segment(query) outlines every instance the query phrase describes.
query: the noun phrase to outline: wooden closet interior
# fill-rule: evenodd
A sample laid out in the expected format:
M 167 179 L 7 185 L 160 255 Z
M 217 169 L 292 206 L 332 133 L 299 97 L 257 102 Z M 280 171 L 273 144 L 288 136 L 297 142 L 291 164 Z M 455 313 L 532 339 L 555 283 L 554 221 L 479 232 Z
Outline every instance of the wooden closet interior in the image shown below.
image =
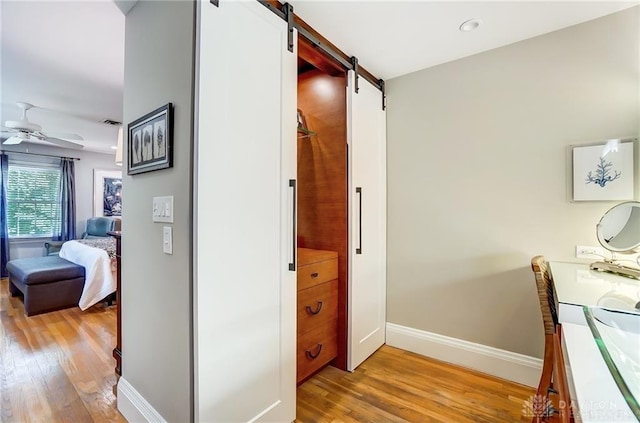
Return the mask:
M 347 74 L 343 67 L 321 52 L 302 37 L 298 37 L 298 83 L 297 87 L 299 128 L 297 140 L 298 210 L 297 227 L 298 263 L 298 383 L 302 382 L 329 362 L 336 367 L 346 370 L 347 354 L 348 236 L 347 124 Z M 337 255 L 337 279 L 331 280 L 330 272 L 334 272 L 331 251 Z M 314 287 L 302 290 L 310 286 L 307 280 L 315 280 L 319 283 Z

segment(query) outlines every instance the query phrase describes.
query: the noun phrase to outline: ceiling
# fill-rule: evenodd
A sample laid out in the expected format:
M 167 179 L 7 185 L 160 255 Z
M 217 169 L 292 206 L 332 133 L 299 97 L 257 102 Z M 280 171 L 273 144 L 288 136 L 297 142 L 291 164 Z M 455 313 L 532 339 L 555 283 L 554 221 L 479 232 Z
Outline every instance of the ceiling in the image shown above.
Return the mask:
M 124 16 L 118 7 L 125 3 L 134 4 L 128 0 L 103 0 L 81 1 L 2 1 L 0 2 L 1 46 L 0 81 L 0 121 L 20 119 L 20 112 L 14 102 L 25 101 L 40 107 L 29 111 L 29 120 L 43 126 L 43 131 L 70 132 L 84 136 L 85 150 L 112 153 L 111 146 L 116 144 L 118 128 L 101 123 L 105 118 L 121 122 L 124 81 Z M 640 2 L 592 1 L 545 2 L 503 1 L 486 2 L 482 1 L 331 1 L 291 0 L 296 13 L 347 54 L 357 56 L 360 64 L 380 78 L 388 79 L 590 20 L 633 6 Z M 465 33 L 457 30 L 461 23 L 469 18 L 479 18 L 484 22 L 476 31 Z
M 84 137 L 85 150 L 109 153 L 115 153 L 110 147 L 116 144 L 118 127 L 101 123 L 105 118 L 121 122 L 123 111 L 124 62 L 124 16 L 113 1 L 9 1 L 1 0 L 0 7 L 1 62 L 0 67 L 0 122 L 20 119 L 21 112 L 14 103 L 18 101 L 27 102 L 39 107 L 30 110 L 27 115 L 29 120 L 42 126 L 42 131 L 75 133 Z
M 295 13 L 348 55 L 357 57 L 360 64 L 376 76 L 385 80 L 492 49 L 590 20 L 637 5 L 639 1 L 450 1 L 339 1 L 291 0 Z M 482 20 L 480 27 L 471 32 L 462 32 L 458 29 L 462 23 L 473 18 Z

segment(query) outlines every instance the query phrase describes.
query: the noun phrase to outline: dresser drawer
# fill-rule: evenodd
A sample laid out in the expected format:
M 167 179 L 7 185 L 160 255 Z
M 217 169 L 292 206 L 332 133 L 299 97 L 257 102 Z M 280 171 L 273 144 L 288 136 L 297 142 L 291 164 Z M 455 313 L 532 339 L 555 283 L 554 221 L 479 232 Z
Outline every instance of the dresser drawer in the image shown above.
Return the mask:
M 302 266 L 299 266 L 297 270 L 297 289 L 300 290 L 308 288 L 338 278 L 338 259 L 333 259 L 317 262 Z
M 299 291 L 297 301 L 297 324 L 298 328 L 297 332 L 299 336 L 317 327 L 337 318 L 338 304 L 338 280 L 332 280 L 332 281 L 324 283 Z
M 298 337 L 297 348 L 297 382 L 299 383 L 335 358 L 337 354 L 337 320 L 335 319 Z

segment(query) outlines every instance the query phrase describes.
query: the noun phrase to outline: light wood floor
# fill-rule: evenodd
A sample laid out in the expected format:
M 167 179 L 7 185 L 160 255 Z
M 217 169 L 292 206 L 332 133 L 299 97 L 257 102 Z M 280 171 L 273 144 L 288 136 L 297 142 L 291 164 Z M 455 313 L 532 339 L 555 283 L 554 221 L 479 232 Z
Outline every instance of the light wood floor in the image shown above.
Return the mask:
M 534 389 L 482 374 L 388 346 L 383 346 L 351 374 L 331 367 L 326 368 L 298 388 L 297 395 L 297 423 L 344 422 L 436 422 L 459 423 L 500 422 L 509 423 L 532 420 L 522 416 L 524 401 L 536 393 Z
M 83 312 L 77 307 L 30 317 L 25 316 L 21 298 L 11 298 L 8 292 L 8 280 L 0 280 L 0 422 L 126 422 L 115 407 L 115 397 L 111 390 L 116 381 L 114 370 L 115 361 L 111 356 L 115 341 L 116 307 L 105 308 L 101 303 Z
M 111 354 L 115 337 L 115 308 L 98 305 L 84 312 L 74 308 L 31 317 L 24 316 L 21 298 L 9 298 L 7 280 L 0 280 L 0 422 L 125 422 L 124 418 L 118 413 L 112 389 L 115 379 Z M 384 346 L 353 373 L 344 372 L 332 367 L 326 368 L 298 388 L 297 423 L 348 422 L 382 423 L 387 422 L 438 422 L 457 423 L 502 422 L 509 423 L 520 422 L 524 401 L 535 393 L 532 389 L 390 347 Z

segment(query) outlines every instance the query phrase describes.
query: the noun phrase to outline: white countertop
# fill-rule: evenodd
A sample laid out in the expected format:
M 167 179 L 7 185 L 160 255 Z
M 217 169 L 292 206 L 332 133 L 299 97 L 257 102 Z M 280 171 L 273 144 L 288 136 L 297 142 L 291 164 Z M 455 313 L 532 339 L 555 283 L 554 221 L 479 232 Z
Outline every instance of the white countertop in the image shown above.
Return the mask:
M 588 326 L 566 323 L 562 325 L 563 351 L 566 363 L 570 368 L 569 382 L 572 402 L 579 415 L 575 422 L 592 423 L 614 422 L 619 423 L 639 423 L 636 419 L 621 393 L 606 365 Z
M 640 299 L 640 280 L 625 277 L 609 273 L 590 270 L 588 264 L 560 262 L 550 262 L 549 267 L 555 284 L 558 302 L 566 304 L 585 306 L 598 306 L 606 308 L 634 311 L 634 306 Z M 635 309 L 636 313 L 640 311 Z
M 562 334 L 563 352 L 565 357 L 572 401 L 579 414 L 575 422 L 594 423 L 613 422 L 638 423 L 615 382 L 599 350 L 591 330 L 586 324 L 582 306 L 599 307 L 628 311 L 640 312 L 634 305 L 640 300 L 640 281 L 613 274 L 589 270 L 589 264 L 580 263 L 550 262 L 549 266 L 553 279 L 560 308 L 559 319 L 562 324 Z

